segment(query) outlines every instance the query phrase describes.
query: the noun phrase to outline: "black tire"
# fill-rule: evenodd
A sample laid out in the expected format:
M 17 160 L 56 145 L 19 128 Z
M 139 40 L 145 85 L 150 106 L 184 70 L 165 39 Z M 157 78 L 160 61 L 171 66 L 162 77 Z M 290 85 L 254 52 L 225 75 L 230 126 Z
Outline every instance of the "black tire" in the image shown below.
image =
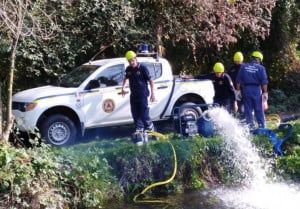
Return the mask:
M 196 106 L 197 107 L 192 107 L 182 108 L 180 114 L 177 112 L 175 112 L 175 115 L 173 117 L 175 129 L 178 132 L 176 133 L 180 133 L 180 129 L 179 118 L 177 117 L 181 117 L 185 115 L 191 115 L 195 117 L 196 119 L 200 117 L 202 114 L 202 110 L 201 108 Z M 180 107 L 185 106 L 192 106 L 197 104 L 191 102 L 187 102 L 180 105 Z
M 192 115 L 196 117 L 197 118 L 201 116 L 202 115 L 202 111 L 200 107 L 190 107 L 182 109 L 182 112 L 181 110 L 180 116 L 185 115 Z M 190 102 L 188 102 L 181 105 L 182 106 L 187 106 L 185 105 L 190 106 L 195 105 L 197 104 Z
M 60 114 L 55 114 L 57 115 L 52 115 L 46 118 L 41 125 L 40 129 L 42 138 L 46 140 L 46 142 L 54 146 L 65 146 L 73 144 L 76 140 L 77 134 L 77 130 L 74 122 L 69 118 L 65 116 Z

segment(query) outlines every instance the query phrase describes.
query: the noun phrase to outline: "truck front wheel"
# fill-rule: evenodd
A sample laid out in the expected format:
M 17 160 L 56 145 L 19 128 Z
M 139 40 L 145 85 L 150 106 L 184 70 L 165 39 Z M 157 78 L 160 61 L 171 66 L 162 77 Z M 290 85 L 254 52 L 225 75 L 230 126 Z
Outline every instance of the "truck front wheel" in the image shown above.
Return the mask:
M 63 115 L 59 114 L 55 114 L 57 115 L 52 115 L 46 118 L 44 122 L 42 124 L 40 129 L 42 138 L 46 140 L 46 142 L 52 145 L 57 146 L 64 146 L 73 144 L 75 142 L 77 134 L 76 126 L 75 126 L 74 122 L 67 117 Z

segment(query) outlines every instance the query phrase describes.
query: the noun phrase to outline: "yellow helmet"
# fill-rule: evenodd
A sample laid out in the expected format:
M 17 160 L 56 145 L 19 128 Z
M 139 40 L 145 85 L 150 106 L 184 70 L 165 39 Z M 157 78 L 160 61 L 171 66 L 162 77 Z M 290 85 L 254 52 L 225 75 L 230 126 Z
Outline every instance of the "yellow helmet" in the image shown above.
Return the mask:
M 263 54 L 261 52 L 257 51 L 253 51 L 251 55 L 252 57 L 259 58 L 262 63 L 263 60 Z
M 136 53 L 133 51 L 127 51 L 125 55 L 126 59 L 129 61 L 134 58 L 136 57 Z
M 236 62 L 243 62 L 243 60 L 244 58 L 242 53 L 241 52 L 237 52 L 234 54 L 233 61 Z
M 217 62 L 214 64 L 213 71 L 216 73 L 220 73 L 224 72 L 224 66 L 221 62 Z

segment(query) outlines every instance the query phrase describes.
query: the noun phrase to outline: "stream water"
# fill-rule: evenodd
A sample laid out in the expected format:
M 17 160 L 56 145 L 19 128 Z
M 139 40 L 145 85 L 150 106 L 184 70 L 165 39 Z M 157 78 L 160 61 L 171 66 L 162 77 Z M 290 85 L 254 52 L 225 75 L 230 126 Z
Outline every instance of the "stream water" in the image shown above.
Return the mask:
M 134 209 L 136 208 L 143 209 L 164 209 L 168 208 L 177 209 L 300 209 L 300 185 L 290 184 L 283 182 L 279 182 L 275 176 L 274 179 L 268 179 L 267 174 L 269 167 L 269 163 L 260 157 L 256 149 L 251 142 L 251 136 L 247 128 L 222 108 L 214 108 L 209 110 L 209 114 L 215 127 L 217 132 L 221 135 L 224 140 L 226 151 L 224 152 L 229 160 L 229 163 L 234 163 L 241 171 L 245 171 L 243 175 L 242 187 L 218 187 L 213 189 L 188 192 L 178 195 L 168 197 L 170 204 L 135 204 L 113 206 L 109 208 L 119 209 L 128 208 Z

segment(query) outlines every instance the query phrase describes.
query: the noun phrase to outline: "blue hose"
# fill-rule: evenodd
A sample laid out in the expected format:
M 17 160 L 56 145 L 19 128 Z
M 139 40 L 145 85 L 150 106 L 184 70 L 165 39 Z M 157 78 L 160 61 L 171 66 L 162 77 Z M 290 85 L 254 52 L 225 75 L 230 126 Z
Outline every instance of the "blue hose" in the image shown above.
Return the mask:
M 273 144 L 274 145 L 273 149 L 276 154 L 280 156 L 283 156 L 284 154 L 281 148 L 282 143 L 288 139 L 292 134 L 293 128 L 291 124 L 280 124 L 278 128 L 279 129 L 283 129 L 288 128 L 286 136 L 281 139 L 278 139 L 276 135 L 272 130 L 265 128 L 259 128 L 252 131 L 252 134 L 256 135 L 260 134 L 264 134 L 268 136 Z

